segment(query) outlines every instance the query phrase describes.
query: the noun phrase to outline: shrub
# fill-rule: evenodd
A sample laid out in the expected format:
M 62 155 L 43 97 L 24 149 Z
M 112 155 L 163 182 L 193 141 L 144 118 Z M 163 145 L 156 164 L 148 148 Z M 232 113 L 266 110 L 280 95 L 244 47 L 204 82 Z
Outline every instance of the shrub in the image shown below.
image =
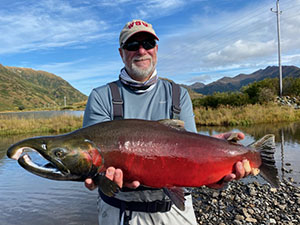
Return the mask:
M 21 111 L 25 109 L 26 108 L 22 105 L 17 108 Z

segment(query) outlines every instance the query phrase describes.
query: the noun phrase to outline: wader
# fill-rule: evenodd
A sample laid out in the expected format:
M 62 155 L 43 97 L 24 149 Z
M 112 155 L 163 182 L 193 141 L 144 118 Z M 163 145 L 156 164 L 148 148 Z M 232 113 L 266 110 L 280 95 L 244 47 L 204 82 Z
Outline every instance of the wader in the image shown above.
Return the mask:
M 193 207 L 191 193 L 185 193 L 185 211 L 180 211 L 168 198 L 159 196 L 160 195 L 164 195 L 161 189 L 157 189 L 140 186 L 136 189 L 122 188 L 122 192 L 129 195 L 139 192 L 146 192 L 145 196 L 154 197 L 151 195 L 157 195 L 157 199 L 153 201 L 129 201 L 123 200 L 113 197 L 109 197 L 105 195 L 99 190 L 98 208 L 99 214 L 99 225 L 175 225 L 197 225 Z M 113 116 L 114 120 L 119 120 L 124 118 L 123 109 L 123 102 L 116 82 L 111 82 L 109 85 L 112 95 L 113 109 L 114 114 Z M 179 119 L 181 110 L 180 105 L 180 88 L 178 84 L 171 82 L 172 86 L 172 106 L 171 110 L 173 119 Z

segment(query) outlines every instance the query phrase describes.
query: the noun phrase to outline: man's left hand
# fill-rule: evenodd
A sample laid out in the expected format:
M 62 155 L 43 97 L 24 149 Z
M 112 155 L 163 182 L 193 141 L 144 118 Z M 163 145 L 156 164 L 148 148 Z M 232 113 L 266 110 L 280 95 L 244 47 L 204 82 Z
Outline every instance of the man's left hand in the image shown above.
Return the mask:
M 248 160 L 246 159 L 242 160 L 244 161 L 240 161 L 235 164 L 234 169 L 234 173 L 229 174 L 224 177 L 218 182 L 214 184 L 208 185 L 207 186 L 211 188 L 215 188 L 216 189 L 221 188 L 227 183 L 233 180 L 238 180 L 249 175 L 251 172 L 251 168 Z M 216 135 L 214 135 L 214 137 L 228 140 L 227 139 L 232 136 L 233 133 L 231 132 L 227 132 L 229 133 L 224 133 Z M 244 139 L 245 135 L 242 133 L 240 132 L 236 134 L 236 135 L 239 141 L 240 140 Z

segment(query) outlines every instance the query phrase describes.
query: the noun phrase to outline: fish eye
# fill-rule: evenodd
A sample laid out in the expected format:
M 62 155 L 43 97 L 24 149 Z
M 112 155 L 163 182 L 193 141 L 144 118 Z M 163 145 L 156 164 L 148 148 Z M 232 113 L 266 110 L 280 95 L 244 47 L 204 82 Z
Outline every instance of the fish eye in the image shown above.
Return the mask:
M 56 157 L 62 157 L 66 154 L 65 153 L 64 149 L 58 148 L 54 150 L 53 153 Z

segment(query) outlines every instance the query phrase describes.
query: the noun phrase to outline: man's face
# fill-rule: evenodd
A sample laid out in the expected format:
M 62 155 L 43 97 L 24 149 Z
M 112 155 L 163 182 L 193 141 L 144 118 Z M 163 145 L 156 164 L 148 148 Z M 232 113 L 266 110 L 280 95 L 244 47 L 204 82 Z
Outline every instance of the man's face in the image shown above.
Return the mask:
M 145 81 L 150 77 L 154 70 L 157 62 L 157 51 L 158 47 L 157 44 L 154 48 L 147 50 L 141 45 L 140 45 L 138 50 L 134 51 L 129 51 L 125 49 L 119 47 L 119 51 L 123 61 L 125 65 L 126 70 L 130 76 L 134 79 L 138 81 Z M 151 39 L 155 39 L 152 35 L 142 32 L 134 35 L 125 43 L 129 43 L 133 41 L 142 41 Z

